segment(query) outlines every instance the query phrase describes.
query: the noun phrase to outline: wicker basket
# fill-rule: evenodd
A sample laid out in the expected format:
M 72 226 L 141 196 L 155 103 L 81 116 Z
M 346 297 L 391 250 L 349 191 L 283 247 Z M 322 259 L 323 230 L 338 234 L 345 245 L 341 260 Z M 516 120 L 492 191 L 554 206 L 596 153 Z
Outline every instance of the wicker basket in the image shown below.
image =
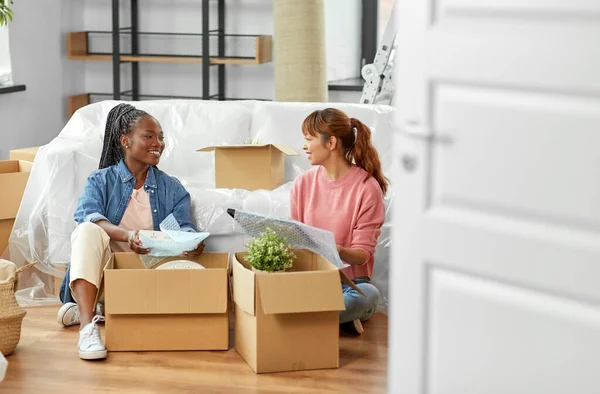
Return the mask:
M 28 264 L 17 269 L 15 273 L 6 282 L 0 283 L 0 352 L 6 356 L 12 353 L 15 349 L 20 339 L 22 321 L 27 312 L 19 306 L 16 300 L 15 294 L 15 290 L 18 274 L 34 265 L 35 264 Z

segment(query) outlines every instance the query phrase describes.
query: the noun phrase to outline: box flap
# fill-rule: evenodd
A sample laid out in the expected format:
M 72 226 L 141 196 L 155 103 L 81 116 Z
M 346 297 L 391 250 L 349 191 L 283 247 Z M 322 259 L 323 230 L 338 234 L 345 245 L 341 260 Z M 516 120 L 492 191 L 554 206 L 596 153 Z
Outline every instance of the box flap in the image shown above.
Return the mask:
M 139 256 L 134 253 L 116 253 L 114 257 L 114 268 L 105 270 L 105 278 L 104 282 L 107 314 L 218 314 L 227 312 L 229 271 L 227 254 L 219 253 L 209 253 L 201 255 L 197 260 L 208 268 L 199 270 L 164 270 L 144 269 Z
M 241 149 L 239 148 L 250 149 L 263 148 L 267 147 L 272 146 L 288 156 L 295 156 L 299 155 L 299 153 L 288 147 L 284 145 L 278 144 L 234 144 L 230 145 L 211 146 L 203 148 L 196 150 L 199 152 L 209 152 L 213 151 L 217 149 Z
M 129 314 L 136 313 L 157 314 L 157 299 L 155 271 L 151 270 L 133 269 L 107 269 L 104 273 L 105 305 L 107 314 Z
M 360 294 L 364 297 L 367 298 L 366 294 L 363 293 L 356 285 L 343 271 L 339 270 L 339 271 L 341 282 L 347 285 L 358 292 Z
M 0 220 L 15 218 L 21 203 L 22 197 L 29 178 L 29 173 L 31 170 L 32 163 L 21 161 L 16 161 L 0 161 L 0 190 L 4 191 L 0 195 Z
M 9 151 L 9 156 L 10 160 L 23 160 L 31 162 L 35 160 L 34 159 L 39 149 L 39 147 L 31 147 L 27 148 L 17 149 Z
M 19 172 L 21 172 L 30 173 L 32 169 L 33 165 L 33 162 L 29 161 L 22 160 L 18 160 L 19 166 Z
M 0 259 L 10 260 L 10 256 L 8 254 L 8 248 L 9 244 L 8 243 L 10 235 L 11 235 L 14 223 L 14 219 L 7 219 L 5 220 L 0 220 Z M 4 255 L 6 251 L 6 256 Z
M 146 269 L 142 262 L 140 258 L 136 253 L 130 252 L 117 252 L 112 255 L 113 261 L 112 267 L 115 269 Z
M 310 272 L 300 272 L 260 274 L 255 276 L 263 310 L 265 314 L 297 313 L 306 312 L 338 311 L 345 309 L 339 274 L 335 271 L 314 271 Z
M 283 153 L 288 156 L 297 156 L 300 154 L 288 146 L 287 146 L 279 144 L 272 144 L 272 146 L 279 150 Z
M 227 312 L 228 288 L 228 274 L 226 270 L 212 269 L 202 270 L 172 270 L 156 271 L 157 285 L 157 313 L 170 314 L 218 314 Z
M 244 266 L 243 263 L 244 262 L 242 253 L 237 253 L 232 256 L 233 279 L 233 297 L 236 304 L 245 312 L 252 315 L 255 315 L 255 274 Z
M 0 161 L 0 174 L 5 174 L 14 173 L 19 171 L 19 165 L 18 161 L 14 160 L 3 160 L 5 161 Z

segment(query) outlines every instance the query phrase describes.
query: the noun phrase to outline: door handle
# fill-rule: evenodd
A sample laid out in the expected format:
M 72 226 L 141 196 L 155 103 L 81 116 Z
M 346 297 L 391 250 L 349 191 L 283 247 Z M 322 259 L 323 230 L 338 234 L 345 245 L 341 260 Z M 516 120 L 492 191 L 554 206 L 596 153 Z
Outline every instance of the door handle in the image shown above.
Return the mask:
M 436 133 L 429 127 L 416 120 L 410 119 L 412 120 L 407 120 L 404 124 L 399 127 L 399 132 L 403 135 L 411 139 L 415 139 L 424 141 L 428 143 L 440 143 L 447 144 L 452 141 L 451 137 L 447 134 L 443 133 Z

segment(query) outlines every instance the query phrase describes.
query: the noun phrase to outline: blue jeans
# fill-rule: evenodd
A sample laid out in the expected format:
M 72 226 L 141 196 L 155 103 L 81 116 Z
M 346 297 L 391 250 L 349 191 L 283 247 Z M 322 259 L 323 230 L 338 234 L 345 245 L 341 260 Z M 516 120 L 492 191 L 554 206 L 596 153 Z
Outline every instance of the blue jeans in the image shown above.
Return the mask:
M 70 281 L 70 266 L 71 265 L 67 266 L 66 272 L 62 282 L 61 285 L 59 293 L 59 300 L 64 304 L 70 302 L 75 303 L 75 301 L 72 296 L 71 293 L 69 285 Z
M 346 284 L 342 284 L 343 293 L 346 310 L 340 312 L 340 324 L 352 321 L 359 319 L 363 321 L 369 320 L 375 312 L 379 301 L 380 294 L 377 288 L 370 283 L 370 279 L 366 277 L 360 277 L 353 280 L 357 287 L 367 296 L 366 298 Z

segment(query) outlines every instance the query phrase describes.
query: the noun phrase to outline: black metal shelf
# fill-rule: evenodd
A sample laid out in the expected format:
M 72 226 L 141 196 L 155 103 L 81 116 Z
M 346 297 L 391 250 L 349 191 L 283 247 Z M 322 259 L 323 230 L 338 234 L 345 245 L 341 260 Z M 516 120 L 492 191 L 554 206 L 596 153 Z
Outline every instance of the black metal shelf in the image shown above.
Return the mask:
M 340 80 L 332 81 L 328 82 L 329 90 L 336 91 L 354 91 L 358 92 L 363 90 L 364 85 L 365 81 L 360 77 L 352 78 Z
M 137 35 L 149 35 L 172 36 L 194 36 L 201 37 L 204 33 L 197 33 L 175 32 L 137 32 Z M 226 37 L 256 37 L 261 36 L 256 34 L 227 34 L 223 33 L 222 35 Z M 93 34 L 113 34 L 113 31 L 99 30 L 91 30 L 86 33 Z M 209 35 L 215 36 L 219 36 L 220 31 L 218 30 L 209 30 Z M 131 32 L 125 31 L 118 33 L 121 34 L 131 34 Z M 130 28 L 122 28 L 119 30 L 128 29 L 132 29 Z
M 10 84 L 12 85 L 0 85 L 0 94 L 4 94 L 22 91 L 26 91 L 26 85 L 16 85 Z
M 120 100 L 121 93 L 121 63 L 130 62 L 132 69 L 131 75 L 132 97 L 134 101 L 140 100 L 139 81 L 139 62 L 138 58 L 143 56 L 150 59 L 158 59 L 162 57 L 155 54 L 147 55 L 141 55 L 139 49 L 139 36 L 145 34 L 154 34 L 158 32 L 139 32 L 138 0 L 130 0 L 130 26 L 125 28 L 119 27 L 120 15 L 120 0 L 112 0 L 112 27 L 111 31 L 112 41 L 113 87 L 113 99 Z M 202 99 L 210 99 L 210 72 L 211 62 L 209 37 L 216 31 L 209 28 L 210 16 L 210 0 L 202 0 L 202 53 L 201 57 L 202 67 Z M 225 0 L 215 0 L 218 4 L 218 26 L 216 30 L 218 38 L 218 57 L 225 57 Z M 225 64 L 218 63 L 218 91 L 217 96 L 219 100 L 225 100 L 225 81 L 226 75 Z M 120 34 L 131 34 L 131 59 L 122 59 L 122 54 L 120 48 Z M 174 56 L 170 54 L 169 58 L 184 59 L 185 55 Z M 104 30 L 98 33 L 105 34 Z M 192 56 L 187 56 L 189 60 Z M 199 56 L 192 57 L 199 58 Z
M 81 32 L 72 32 L 67 35 L 67 51 L 69 59 L 92 61 L 112 61 L 113 76 L 112 93 L 101 92 L 80 94 L 69 97 L 69 111 L 71 116 L 78 108 L 89 104 L 91 96 L 111 97 L 116 100 L 126 97 L 135 101 L 148 98 L 223 100 L 261 100 L 259 99 L 225 98 L 226 84 L 226 65 L 234 64 L 241 65 L 252 65 L 270 62 L 272 58 L 272 45 L 271 36 L 244 34 L 225 34 L 225 0 L 201 0 L 202 22 L 201 32 L 171 32 L 139 31 L 138 0 L 130 0 L 130 22 L 128 27 L 120 27 L 120 0 L 111 0 L 112 30 L 96 30 Z M 143 62 L 184 63 L 202 63 L 202 91 L 200 96 L 155 95 L 140 93 L 140 85 L 139 64 Z M 142 36 L 200 37 L 202 51 L 198 54 L 169 54 L 145 53 L 140 51 L 140 40 Z M 254 57 L 232 51 L 231 56 L 226 56 L 226 38 L 255 38 L 252 48 L 256 51 Z M 88 51 L 88 37 L 90 35 L 111 35 L 111 51 Z M 131 89 L 122 92 L 121 79 L 121 67 L 123 63 L 131 63 Z M 218 25 L 216 29 L 209 29 L 210 15 L 209 4 L 216 1 L 218 9 Z M 211 92 L 210 79 L 210 70 L 212 66 L 218 67 L 218 82 L 216 92 Z M 121 36 L 130 36 L 130 48 L 121 52 Z M 211 42 L 217 36 L 216 49 L 211 55 Z
M 172 95 L 151 94 L 139 94 L 140 98 L 149 98 L 172 99 L 182 99 L 201 100 L 205 99 L 201 96 Z M 267 99 L 251 98 L 225 98 L 225 100 L 230 101 L 245 101 L 249 100 L 262 101 L 271 101 Z M 111 97 L 113 93 L 93 92 L 87 94 L 90 96 L 98 96 Z M 131 90 L 122 92 L 121 93 L 122 96 L 132 96 Z M 213 100 L 218 99 L 218 95 L 213 95 L 209 97 L 209 100 Z

